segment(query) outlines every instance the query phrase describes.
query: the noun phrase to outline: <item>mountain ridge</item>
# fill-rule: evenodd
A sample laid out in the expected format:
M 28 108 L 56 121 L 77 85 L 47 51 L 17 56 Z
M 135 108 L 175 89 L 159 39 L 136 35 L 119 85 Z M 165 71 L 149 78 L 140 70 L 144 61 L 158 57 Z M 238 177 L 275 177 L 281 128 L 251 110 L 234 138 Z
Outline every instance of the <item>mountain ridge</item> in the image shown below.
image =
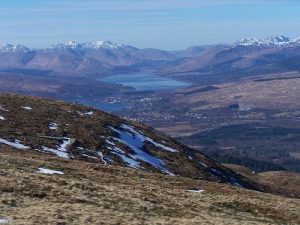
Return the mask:
M 99 41 L 82 43 L 71 41 L 64 44 L 58 44 L 42 49 L 31 49 L 21 45 L 7 45 L 0 47 L 0 70 L 7 70 L 16 69 L 50 71 L 50 74 L 62 76 L 98 76 L 109 75 L 119 73 L 133 73 L 146 71 L 150 71 L 158 75 L 173 76 L 182 79 L 179 75 L 193 72 L 216 75 L 221 73 L 240 74 L 243 76 L 256 73 L 259 71 L 268 73 L 273 72 L 280 72 L 300 69 L 298 64 L 293 62 L 298 60 L 300 44 L 299 38 L 292 40 L 283 36 L 261 39 L 246 39 L 230 44 L 203 46 L 195 46 L 182 50 L 173 52 L 150 48 L 140 49 L 129 45 L 119 44 L 109 41 Z M 201 79 L 198 75 L 194 80 Z
M 292 46 L 296 46 L 300 45 L 300 37 L 293 39 L 291 39 L 288 37 L 281 35 L 282 36 L 269 37 L 262 39 L 257 38 L 243 39 L 233 43 L 231 46 L 234 47 L 241 45 L 244 46 L 251 46 L 264 47 L 287 46 L 285 47 Z
M 197 151 L 186 146 L 163 134 L 151 128 L 139 123 L 122 119 L 107 113 L 102 112 L 93 108 L 83 106 L 76 104 L 72 104 L 35 97 L 31 97 L 9 94 L 0 94 L 0 102 L 1 106 L 0 111 L 1 118 L 0 139 L 0 147 L 4 145 L 16 150 L 25 151 L 34 151 L 43 154 L 55 155 L 62 158 L 80 160 L 103 164 L 124 166 L 146 171 L 172 175 L 184 176 L 196 179 L 205 179 L 217 182 L 228 183 L 239 187 L 243 187 L 257 190 L 261 190 L 245 178 L 226 168 Z
M 0 50 L 4 48 L 10 49 L 14 49 L 23 48 L 29 51 L 36 51 L 49 48 L 74 48 L 72 49 L 81 48 L 91 48 L 95 49 L 104 48 L 111 48 L 115 49 L 116 48 L 129 47 L 137 49 L 160 49 L 158 48 L 139 48 L 129 45 L 121 44 L 108 40 L 99 40 L 88 42 L 79 42 L 71 40 L 64 43 L 57 43 L 44 48 L 29 48 L 23 45 L 18 44 L 14 45 L 8 42 L 7 44 L 3 45 L 0 44 Z M 283 35 L 278 36 L 271 36 L 264 38 L 246 38 L 230 43 L 231 42 L 221 44 L 203 45 L 196 45 L 190 46 L 182 50 L 172 50 L 174 51 L 160 50 L 167 52 L 176 52 L 186 50 L 188 50 L 192 48 L 205 47 L 221 45 L 234 47 L 237 45 L 243 45 L 247 46 L 252 45 L 260 46 L 264 45 L 269 46 L 281 46 L 296 45 L 300 45 L 300 36 L 292 39 Z

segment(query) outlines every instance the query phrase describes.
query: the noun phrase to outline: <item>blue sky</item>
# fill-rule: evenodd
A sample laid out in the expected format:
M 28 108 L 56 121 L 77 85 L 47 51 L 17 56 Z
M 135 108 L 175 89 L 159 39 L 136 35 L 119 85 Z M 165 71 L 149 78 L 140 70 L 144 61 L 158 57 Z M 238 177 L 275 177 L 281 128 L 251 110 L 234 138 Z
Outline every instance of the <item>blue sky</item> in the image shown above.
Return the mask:
M 267 36 L 286 35 L 292 38 L 300 36 L 300 0 L 295 0 L 0 0 L 0 43 L 24 44 L 29 47 L 45 47 L 55 43 L 63 43 L 71 40 L 80 41 L 110 40 L 115 42 L 133 45 L 139 47 L 151 47 L 169 50 L 183 49 L 189 46 L 229 42 L 248 37 L 257 37 L 262 38 Z

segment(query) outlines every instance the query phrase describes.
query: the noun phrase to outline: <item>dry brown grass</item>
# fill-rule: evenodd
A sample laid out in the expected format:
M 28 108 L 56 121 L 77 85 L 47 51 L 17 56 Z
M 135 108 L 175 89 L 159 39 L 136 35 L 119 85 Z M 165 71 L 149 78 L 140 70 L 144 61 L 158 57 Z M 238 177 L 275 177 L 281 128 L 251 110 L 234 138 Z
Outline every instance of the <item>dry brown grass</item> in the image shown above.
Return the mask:
M 300 105 L 298 98 L 300 91 L 300 78 L 295 79 L 277 80 L 269 80 L 256 82 L 254 79 L 216 85 L 219 89 L 206 92 L 200 92 L 190 95 L 183 96 L 176 99 L 176 102 L 190 105 L 195 111 L 212 108 L 226 107 L 231 104 L 235 103 L 239 103 L 252 108 L 257 107 L 267 109 L 299 109 Z M 273 75 L 265 78 L 276 78 L 280 77 L 284 78 L 299 75 L 296 73 L 286 73 L 278 75 Z M 199 87 L 195 87 L 185 90 L 189 92 Z M 203 105 L 204 101 L 208 104 Z M 186 91 L 180 91 L 184 94 Z
M 299 198 L 300 200 L 300 174 L 298 173 L 289 172 L 285 171 L 272 171 L 260 173 L 254 173 L 245 167 L 231 164 L 223 164 L 227 167 L 233 170 L 237 171 L 242 175 L 248 178 L 259 185 L 260 186 L 264 189 L 269 192 L 278 194 L 293 198 Z
M 46 224 L 300 224 L 300 202 L 296 199 L 291 199 L 253 191 L 237 189 L 233 187 L 216 183 L 179 177 L 172 177 L 148 173 L 116 166 L 110 166 L 74 160 L 65 160 L 51 156 L 28 151 L 18 151 L 7 148 L 0 148 L 0 217 L 6 218 L 9 224 L 19 225 Z M 43 167 L 63 171 L 65 175 L 44 175 L 36 172 L 38 167 Z M 204 193 L 190 193 L 185 191 L 192 188 L 205 189 Z

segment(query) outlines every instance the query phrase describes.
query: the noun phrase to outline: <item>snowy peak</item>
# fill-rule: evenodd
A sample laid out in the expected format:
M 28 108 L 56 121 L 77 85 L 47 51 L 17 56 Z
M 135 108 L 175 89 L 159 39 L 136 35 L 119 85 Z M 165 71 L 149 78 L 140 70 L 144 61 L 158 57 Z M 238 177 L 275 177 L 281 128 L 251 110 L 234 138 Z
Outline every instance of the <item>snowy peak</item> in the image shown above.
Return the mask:
M 95 42 L 89 42 L 84 44 L 84 46 L 91 48 L 99 49 L 100 48 L 107 48 L 116 49 L 121 47 L 123 46 L 116 43 L 109 41 L 97 41 Z
M 285 43 L 290 42 L 290 39 L 288 37 L 284 36 L 280 35 L 282 36 L 273 37 L 269 37 L 265 39 L 267 42 L 276 44 L 277 43 Z
M 120 45 L 116 43 L 109 41 L 101 41 L 89 42 L 81 43 L 73 41 L 70 41 L 64 44 L 57 44 L 50 47 L 51 48 L 58 48 L 62 49 L 66 48 L 77 49 L 100 49 L 104 48 L 109 49 L 117 49 L 122 47 L 124 45 Z
M 291 39 L 285 36 L 278 36 L 276 37 L 270 37 L 263 39 L 254 38 L 248 39 L 243 39 L 234 43 L 231 45 L 232 47 L 243 46 L 263 47 L 287 47 L 291 46 L 300 45 L 300 37 L 294 40 L 289 40 Z
M 298 37 L 297 38 L 293 40 L 293 42 L 300 43 L 300 36 Z
M 10 44 L 2 45 L 0 43 L 0 52 L 26 52 L 30 50 L 31 49 L 29 49 L 26 47 L 22 45 L 14 45 Z

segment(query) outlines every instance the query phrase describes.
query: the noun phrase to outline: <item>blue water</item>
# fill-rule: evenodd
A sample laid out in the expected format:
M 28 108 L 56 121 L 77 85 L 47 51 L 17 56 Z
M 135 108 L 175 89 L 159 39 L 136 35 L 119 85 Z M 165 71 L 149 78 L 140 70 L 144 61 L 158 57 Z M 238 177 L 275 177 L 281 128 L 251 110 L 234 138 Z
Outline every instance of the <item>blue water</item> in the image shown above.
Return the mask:
M 94 107 L 105 111 L 108 112 L 113 112 L 118 111 L 122 109 L 126 108 L 126 104 L 124 103 L 109 103 L 104 102 L 96 104 L 95 103 Z
M 186 87 L 190 85 L 189 83 L 173 80 L 173 79 L 156 76 L 145 74 L 131 74 L 129 75 L 119 75 L 106 77 L 98 79 L 99 81 L 117 84 L 120 84 L 126 86 L 132 87 L 137 91 L 160 91 L 177 89 Z
M 118 111 L 122 109 L 126 108 L 127 105 L 124 103 L 118 103 L 120 102 L 114 103 L 100 102 L 96 102 L 88 99 L 82 98 L 73 99 L 73 102 L 75 102 L 75 101 L 81 104 L 86 106 L 90 106 L 107 112 L 113 112 Z

